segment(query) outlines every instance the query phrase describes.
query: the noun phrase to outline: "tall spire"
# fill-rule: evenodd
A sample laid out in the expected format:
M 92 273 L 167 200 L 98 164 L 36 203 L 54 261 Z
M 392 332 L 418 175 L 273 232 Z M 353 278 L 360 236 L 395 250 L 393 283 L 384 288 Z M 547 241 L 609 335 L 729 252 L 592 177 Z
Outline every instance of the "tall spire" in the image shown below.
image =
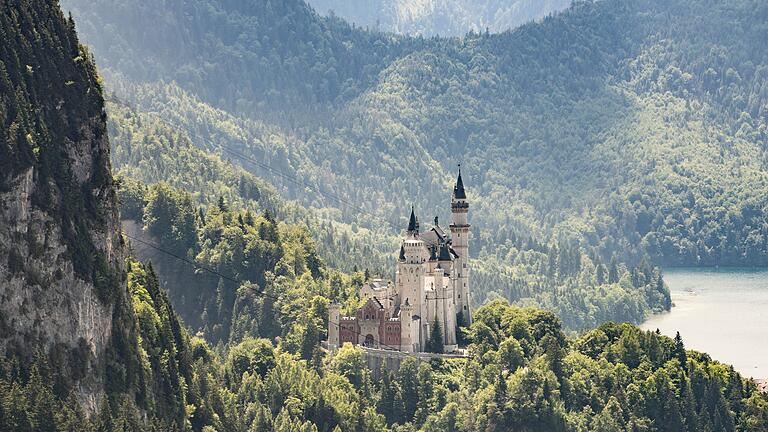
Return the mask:
M 419 230 L 419 224 L 417 219 L 415 215 L 414 207 L 412 205 L 411 211 L 408 228 L 408 232 L 416 232 L 416 234 Z
M 455 186 L 454 189 L 454 198 L 459 199 L 466 199 L 466 195 L 461 174 L 461 164 L 459 164 L 459 168 L 457 181 Z

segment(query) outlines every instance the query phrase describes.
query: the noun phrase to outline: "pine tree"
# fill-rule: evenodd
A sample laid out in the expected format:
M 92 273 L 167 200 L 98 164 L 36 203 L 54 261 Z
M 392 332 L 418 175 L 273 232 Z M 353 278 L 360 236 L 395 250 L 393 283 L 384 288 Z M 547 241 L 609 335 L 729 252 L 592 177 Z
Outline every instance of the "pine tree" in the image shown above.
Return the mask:
M 507 399 L 507 384 L 506 379 L 502 371 L 499 371 L 497 382 L 495 388 L 494 396 L 494 400 L 498 408 L 502 410 L 506 403 Z
M 677 359 L 680 363 L 681 367 L 685 368 L 687 364 L 687 356 L 683 341 L 681 337 L 679 332 L 676 332 L 676 335 L 674 339 L 674 346 L 672 352 L 672 356 Z
M 596 281 L 597 285 L 603 285 L 605 282 L 606 273 L 605 266 L 601 263 L 600 262 L 597 266 L 596 271 Z
M 609 268 L 608 281 L 610 283 L 617 283 L 619 280 L 619 271 L 617 259 L 614 255 L 611 259 L 611 260 Z
M 464 315 L 463 311 L 459 311 L 456 315 L 456 341 L 459 346 L 466 346 L 465 330 L 466 324 Z
M 441 327 L 439 322 L 436 316 L 433 322 L 432 327 L 430 331 L 430 336 L 427 342 L 426 351 L 433 353 L 443 353 L 444 349 L 444 341 Z
M 418 402 L 418 365 L 415 359 L 408 357 L 401 364 L 398 373 L 399 395 L 402 402 L 402 414 L 398 420 L 401 423 L 412 420 L 416 410 Z
M 303 335 L 300 353 L 301 358 L 305 360 L 312 360 L 313 353 L 318 344 L 319 340 L 319 332 L 315 323 L 314 319 L 310 319 L 306 327 Z
M 393 372 L 388 370 L 382 370 L 382 382 L 380 394 L 377 404 L 377 410 L 384 415 L 388 424 L 393 424 L 396 420 L 395 402 L 397 391 Z

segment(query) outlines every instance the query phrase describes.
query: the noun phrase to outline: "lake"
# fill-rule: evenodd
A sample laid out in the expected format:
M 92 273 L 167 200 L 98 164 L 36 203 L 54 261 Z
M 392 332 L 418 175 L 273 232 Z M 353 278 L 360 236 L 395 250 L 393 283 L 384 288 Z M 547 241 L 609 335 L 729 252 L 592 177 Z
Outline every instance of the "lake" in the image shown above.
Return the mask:
M 679 268 L 665 270 L 664 277 L 670 289 L 674 306 L 671 312 L 653 316 L 640 326 L 647 330 L 660 330 L 664 335 L 673 336 L 679 331 L 687 348 L 709 353 L 713 359 L 732 365 L 745 376 L 756 378 L 768 378 L 768 269 L 703 269 Z

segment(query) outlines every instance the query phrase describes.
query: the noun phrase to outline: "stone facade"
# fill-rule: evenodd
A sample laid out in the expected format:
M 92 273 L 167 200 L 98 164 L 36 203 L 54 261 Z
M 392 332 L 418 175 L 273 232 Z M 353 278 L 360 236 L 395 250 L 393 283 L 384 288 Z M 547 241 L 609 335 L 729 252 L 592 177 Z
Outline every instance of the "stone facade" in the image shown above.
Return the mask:
M 412 207 L 408 229 L 402 243 L 396 269 L 394 283 L 378 279 L 366 282 L 359 293 L 364 305 L 351 316 L 341 316 L 339 304 L 330 304 L 329 315 L 328 347 L 334 349 L 347 342 L 372 348 L 414 352 L 424 352 L 435 322 L 439 323 L 442 332 L 444 351 L 451 352 L 457 350 L 456 328 L 463 323 L 466 327 L 471 323 L 469 263 L 469 244 L 470 226 L 468 222 L 469 207 L 460 170 L 451 200 L 452 218 L 448 233 L 440 226 L 437 217 L 432 228 L 424 233 L 420 231 L 419 222 Z

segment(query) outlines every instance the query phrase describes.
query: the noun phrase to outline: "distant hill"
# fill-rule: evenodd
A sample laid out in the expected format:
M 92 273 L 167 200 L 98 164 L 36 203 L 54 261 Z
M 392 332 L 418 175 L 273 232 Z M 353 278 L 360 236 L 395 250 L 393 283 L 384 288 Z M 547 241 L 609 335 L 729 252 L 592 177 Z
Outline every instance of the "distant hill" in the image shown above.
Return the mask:
M 309 4 L 323 15 L 332 14 L 363 27 L 402 34 L 430 36 L 463 36 L 470 31 L 479 32 L 491 31 L 495 33 L 502 32 L 567 8 L 572 0 L 386 0 L 308 0 Z
M 343 222 L 393 232 L 405 225 L 406 208 L 414 201 L 423 220 L 447 216 L 446 202 L 457 163 L 464 163 L 476 233 L 472 246 L 486 277 L 478 301 L 498 295 L 572 312 L 576 326 L 600 314 L 578 304 L 583 296 L 562 296 L 582 289 L 600 299 L 597 268 L 615 259 L 632 267 L 645 260 L 662 265 L 768 265 L 766 213 L 768 206 L 768 159 L 766 155 L 768 50 L 763 43 L 768 5 L 757 0 L 731 0 L 714 4 L 703 0 L 581 2 L 555 16 L 500 34 L 473 34 L 460 39 L 406 37 L 358 29 L 337 18 L 322 18 L 303 2 L 165 1 L 65 0 L 100 62 L 108 86 L 140 109 L 155 112 L 186 129 L 197 146 L 215 152 L 230 146 L 285 173 L 287 177 L 233 159 L 272 184 L 280 195 L 314 208 L 334 208 Z M 579 250 L 584 276 L 559 279 L 558 263 L 554 250 Z M 630 300 L 628 286 L 622 298 L 633 307 L 596 306 L 599 311 L 639 310 L 612 318 L 634 319 L 661 303 Z M 167 91 L 134 91 L 138 89 L 175 87 Z

